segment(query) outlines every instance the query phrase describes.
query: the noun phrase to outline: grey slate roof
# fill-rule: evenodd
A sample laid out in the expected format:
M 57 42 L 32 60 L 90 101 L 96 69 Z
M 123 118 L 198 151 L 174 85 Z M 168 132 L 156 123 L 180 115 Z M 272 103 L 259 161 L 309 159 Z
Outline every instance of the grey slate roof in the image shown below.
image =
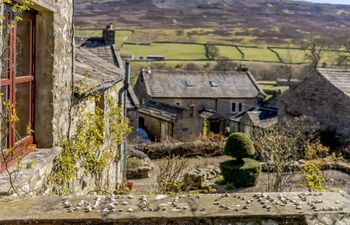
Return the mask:
M 184 109 L 179 107 L 172 106 L 165 104 L 157 102 L 152 101 L 148 101 L 140 107 L 139 111 L 140 113 L 166 121 L 170 122 L 174 122 L 179 115 L 184 112 Z
M 277 121 L 277 117 L 276 113 L 272 113 L 268 111 L 251 111 L 247 112 L 248 119 L 250 119 L 254 126 L 262 128 L 267 128 L 272 126 L 276 124 L 278 120 Z
M 253 98 L 259 95 L 266 95 L 257 85 L 254 78 L 249 72 L 239 71 L 231 71 L 229 72 L 215 71 L 210 72 L 194 71 L 164 70 L 151 70 L 151 74 L 147 70 L 143 70 L 142 75 L 149 96 L 155 98 Z M 209 82 L 217 83 L 217 87 L 216 87 Z
M 107 61 L 95 55 L 86 49 L 85 48 L 77 47 L 75 53 L 75 82 L 77 85 L 79 81 L 83 81 L 88 85 L 87 89 L 93 89 L 103 84 L 117 82 L 123 79 L 124 75 L 123 71 L 117 68 L 114 64 Z
M 325 78 L 337 88 L 346 95 L 350 97 L 350 70 L 340 69 L 318 69 L 319 74 Z

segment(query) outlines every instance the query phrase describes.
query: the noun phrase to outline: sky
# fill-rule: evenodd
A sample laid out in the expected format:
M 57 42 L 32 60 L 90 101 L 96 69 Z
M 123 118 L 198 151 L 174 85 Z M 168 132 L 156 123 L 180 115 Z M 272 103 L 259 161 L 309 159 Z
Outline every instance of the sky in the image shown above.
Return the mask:
M 340 4 L 345 4 L 350 5 L 350 0 L 307 0 L 305 1 L 320 3 L 325 3 Z

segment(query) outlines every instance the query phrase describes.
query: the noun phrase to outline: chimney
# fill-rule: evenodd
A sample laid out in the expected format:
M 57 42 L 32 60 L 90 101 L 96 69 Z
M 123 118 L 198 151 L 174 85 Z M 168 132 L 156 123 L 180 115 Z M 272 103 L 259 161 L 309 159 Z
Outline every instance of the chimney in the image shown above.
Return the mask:
M 105 31 L 104 29 L 103 32 L 103 38 L 106 45 L 114 45 L 115 43 L 115 29 L 114 31 L 112 23 L 109 23 L 106 27 Z

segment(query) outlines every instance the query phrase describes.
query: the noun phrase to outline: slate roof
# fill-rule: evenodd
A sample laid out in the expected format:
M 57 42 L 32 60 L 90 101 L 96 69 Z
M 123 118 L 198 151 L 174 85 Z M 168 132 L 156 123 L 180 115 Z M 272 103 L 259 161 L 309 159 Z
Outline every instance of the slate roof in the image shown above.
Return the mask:
M 114 64 L 107 61 L 95 55 L 86 49 L 85 48 L 77 47 L 75 50 L 75 81 L 76 85 L 81 81 L 87 84 L 88 86 L 85 91 L 88 91 L 104 84 L 117 82 L 123 79 L 124 73 L 122 70 L 117 68 Z
M 152 101 L 148 101 L 140 107 L 139 112 L 147 115 L 153 117 L 170 122 L 174 122 L 179 115 L 184 112 L 185 109 L 179 107 L 171 106 L 170 105 Z
M 276 124 L 278 120 L 277 118 L 277 114 L 276 112 L 268 111 L 248 111 L 246 114 L 253 124 L 254 126 L 262 128 L 267 128 L 272 126 Z
M 325 78 L 337 88 L 346 95 L 350 97 L 350 70 L 340 69 L 318 69 L 319 74 Z
M 197 71 L 162 70 L 151 70 L 151 74 L 147 70 L 143 70 L 142 73 L 148 95 L 154 98 L 253 98 L 259 95 L 266 95 L 257 85 L 253 76 L 249 72 L 239 71 L 232 71 L 228 72 L 216 71 L 209 72 Z

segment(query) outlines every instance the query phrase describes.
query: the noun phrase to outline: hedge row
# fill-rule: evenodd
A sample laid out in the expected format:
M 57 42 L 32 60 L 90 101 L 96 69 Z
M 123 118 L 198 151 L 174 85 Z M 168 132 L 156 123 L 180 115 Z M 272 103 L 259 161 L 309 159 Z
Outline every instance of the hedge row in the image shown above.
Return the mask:
M 156 159 L 160 159 L 168 157 L 178 156 L 187 157 L 193 157 L 200 156 L 204 157 L 213 156 L 218 156 L 223 155 L 225 143 L 225 141 L 211 141 L 205 140 L 207 141 L 182 142 L 172 143 L 163 143 L 145 144 L 135 145 L 134 148 L 143 152 L 148 155 L 149 158 L 154 160 Z

